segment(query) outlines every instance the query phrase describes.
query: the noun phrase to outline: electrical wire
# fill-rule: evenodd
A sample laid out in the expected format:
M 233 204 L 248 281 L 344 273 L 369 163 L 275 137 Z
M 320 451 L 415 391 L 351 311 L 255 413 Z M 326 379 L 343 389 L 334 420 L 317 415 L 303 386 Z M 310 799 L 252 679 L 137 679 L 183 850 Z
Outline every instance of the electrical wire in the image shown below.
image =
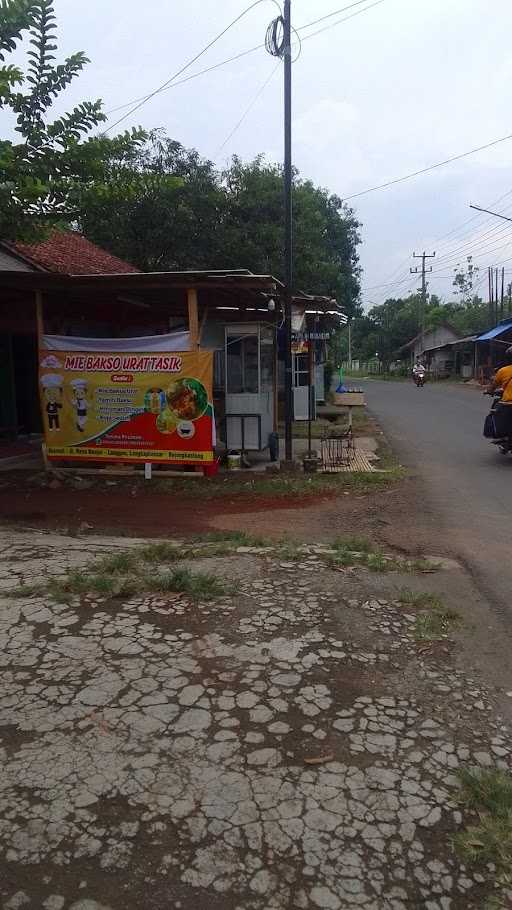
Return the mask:
M 400 177 L 344 197 L 342 201 L 347 201 L 403 182 L 453 162 L 464 158 L 497 145 L 498 144 L 512 139 L 512 134 L 508 134 L 476 148 L 449 158 L 422 169 Z
M 471 244 L 478 243 L 482 236 L 481 233 L 475 237 L 472 230 L 466 231 L 462 230 L 470 224 L 478 219 L 480 215 L 476 214 L 456 225 L 448 231 L 438 236 L 427 243 L 423 242 L 417 244 L 417 247 L 435 247 L 437 252 L 441 252 L 445 248 L 451 249 L 456 239 L 461 239 L 465 237 L 472 237 Z M 410 257 L 404 260 L 387 276 L 387 280 L 380 286 L 384 286 L 388 287 L 395 286 L 398 282 L 402 283 L 408 280 L 409 274 Z M 512 188 L 487 205 L 492 208 L 497 205 L 512 194 Z M 493 217 L 487 217 L 480 220 L 481 225 L 484 226 L 494 221 Z M 506 206 L 504 210 L 506 212 L 511 211 L 511 206 Z M 446 242 L 448 238 L 453 238 L 451 243 Z M 406 275 L 403 274 L 405 268 L 407 268 Z
M 345 12 L 355 7 L 361 6 L 363 4 L 367 2 L 367 0 L 357 0 L 347 6 L 346 6 L 336 10 L 301 26 L 300 29 L 303 30 L 309 28 L 337 15 L 343 12 Z
M 265 48 L 268 54 L 281 59 L 284 55 L 285 49 L 284 24 L 284 20 L 282 14 L 271 22 L 267 29 L 265 39 Z
M 115 107 L 108 109 L 105 113 L 109 116 L 135 104 L 133 111 L 128 112 L 126 116 L 130 116 L 130 114 L 156 95 L 214 71 L 230 63 L 235 62 L 257 51 L 265 48 L 265 44 L 261 43 L 248 49 L 191 74 L 183 79 L 177 79 L 177 73 L 165 83 L 150 93 L 131 100 Z M 356 13 L 337 21 L 326 28 L 302 38 L 303 41 L 313 37 L 350 19 L 360 14 L 385 0 L 377 0 L 377 2 L 360 10 Z M 300 41 L 300 37 L 297 33 L 336 14 L 352 8 L 358 4 L 350 4 L 326 16 L 292 30 Z M 199 59 L 216 41 L 213 41 L 195 60 Z M 125 118 L 121 118 L 118 122 L 107 128 L 106 132 L 113 128 Z M 184 71 L 195 61 L 192 61 L 180 71 Z M 248 12 L 250 8 L 240 15 L 243 15 Z M 271 0 L 277 4 L 277 0 Z M 360 0 L 361 3 L 368 0 Z M 218 36 L 217 40 L 222 36 Z
M 102 132 L 106 133 L 113 129 L 157 94 L 167 88 L 172 83 L 209 50 L 235 25 L 248 13 L 263 2 L 269 2 L 269 0 L 255 0 L 251 5 L 244 10 L 234 19 L 213 39 L 198 53 L 183 66 L 172 76 L 156 89 L 143 98 L 130 110 L 105 130 Z M 278 9 L 281 14 L 281 9 L 277 0 L 270 0 Z
M 301 40 L 305 41 L 317 36 L 357 16 L 387 1 L 385 0 L 374 0 L 376 1 L 360 10 L 357 11 L 348 16 L 342 18 L 306 36 Z M 301 28 L 307 27 L 305 26 Z
M 280 67 L 280 62 L 278 62 L 264 82 L 260 87 L 241 117 L 223 142 L 216 151 L 214 157 L 217 157 L 237 131 L 261 96 L 268 85 Z

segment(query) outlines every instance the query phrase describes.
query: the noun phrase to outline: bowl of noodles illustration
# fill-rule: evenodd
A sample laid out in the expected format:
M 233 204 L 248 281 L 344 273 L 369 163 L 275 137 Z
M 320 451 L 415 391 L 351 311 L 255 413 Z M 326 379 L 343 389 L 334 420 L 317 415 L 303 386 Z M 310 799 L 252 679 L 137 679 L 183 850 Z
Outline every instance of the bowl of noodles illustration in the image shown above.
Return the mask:
M 167 405 L 157 419 L 157 428 L 164 433 L 172 433 L 181 422 L 188 422 L 196 420 L 204 414 L 208 406 L 208 397 L 207 390 L 201 382 L 193 378 L 183 378 L 175 382 L 166 392 L 166 399 Z

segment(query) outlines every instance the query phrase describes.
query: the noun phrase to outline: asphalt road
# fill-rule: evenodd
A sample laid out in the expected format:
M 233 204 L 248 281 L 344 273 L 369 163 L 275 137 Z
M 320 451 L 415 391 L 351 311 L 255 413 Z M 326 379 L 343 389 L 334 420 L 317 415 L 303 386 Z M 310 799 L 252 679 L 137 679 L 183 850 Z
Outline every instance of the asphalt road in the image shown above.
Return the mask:
M 439 515 L 439 532 L 446 541 L 447 550 L 462 559 L 472 573 L 480 588 L 500 614 L 512 624 L 512 456 L 503 456 L 482 435 L 482 425 L 491 401 L 477 390 L 465 386 L 429 384 L 418 390 L 412 382 L 367 381 L 361 384 L 366 390 L 368 408 L 377 418 L 401 461 L 423 480 L 429 506 Z M 422 502 L 417 502 L 418 518 L 422 512 Z

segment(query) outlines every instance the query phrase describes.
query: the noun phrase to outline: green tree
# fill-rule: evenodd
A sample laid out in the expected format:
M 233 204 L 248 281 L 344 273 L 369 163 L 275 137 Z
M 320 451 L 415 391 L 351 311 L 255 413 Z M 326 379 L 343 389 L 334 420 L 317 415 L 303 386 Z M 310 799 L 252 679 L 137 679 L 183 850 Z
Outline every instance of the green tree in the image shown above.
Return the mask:
M 479 273 L 479 267 L 473 264 L 473 256 L 469 255 L 466 258 L 466 267 L 462 267 L 458 265 L 454 272 L 453 288 L 454 287 L 456 295 L 464 305 L 472 302 L 474 295 L 474 285 Z
M 360 241 L 358 230 L 360 226 L 351 210 L 337 197 L 303 179 L 295 171 L 293 192 L 294 214 L 294 289 L 334 296 L 350 315 L 360 312 L 359 298 L 360 286 L 357 248 Z M 234 266 L 248 264 L 251 269 L 283 276 L 284 213 L 283 208 L 283 177 L 281 167 L 267 162 L 260 156 L 246 164 L 235 156 L 223 176 L 228 192 L 228 216 L 225 235 L 225 244 L 230 263 Z
M 104 169 L 90 185 L 79 189 L 77 204 L 79 211 L 78 221 L 83 232 L 95 242 L 137 265 L 144 271 L 212 268 L 219 260 L 222 225 L 225 219 L 225 193 L 219 184 L 218 176 L 211 162 L 204 161 L 195 150 L 187 150 L 160 131 L 153 131 L 134 155 L 130 148 L 127 155 L 122 148 L 107 164 L 108 149 L 105 148 Z
M 82 52 L 75 53 L 60 63 L 55 63 L 56 39 L 56 21 L 51 0 L 0 0 L 0 109 L 9 110 L 15 115 L 18 140 L 0 139 L 0 237 L 7 239 L 36 239 L 49 225 L 68 220 L 74 215 L 71 201 L 78 185 L 93 180 L 98 168 L 98 155 L 105 152 L 109 140 L 92 138 L 82 141 L 98 124 L 105 120 L 100 101 L 85 101 L 54 120 L 49 117 L 49 111 L 56 99 L 80 73 L 88 61 Z M 6 64 L 6 55 L 14 51 L 25 35 L 29 38 L 28 61 L 26 74 L 18 67 Z M 125 150 L 142 139 L 142 133 L 135 131 L 113 141 L 114 147 Z
M 114 161 L 104 184 L 94 183 L 81 195 L 79 222 L 87 236 L 119 255 L 132 261 L 143 269 L 242 268 L 283 278 L 283 183 L 281 169 L 258 158 L 247 164 L 235 157 L 226 171 L 218 173 L 212 163 L 200 157 L 197 151 L 188 149 L 156 130 L 134 158 Z M 357 252 L 359 226 L 352 213 L 340 200 L 295 174 L 295 289 L 334 296 L 351 312 L 358 312 L 359 276 Z

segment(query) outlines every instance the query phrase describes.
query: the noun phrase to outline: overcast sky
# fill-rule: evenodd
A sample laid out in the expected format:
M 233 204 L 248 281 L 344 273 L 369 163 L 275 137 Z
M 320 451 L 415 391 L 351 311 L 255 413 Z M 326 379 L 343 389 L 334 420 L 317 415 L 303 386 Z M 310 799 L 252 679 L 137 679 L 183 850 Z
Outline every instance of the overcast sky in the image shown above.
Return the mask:
M 303 42 L 302 53 L 294 68 L 294 161 L 302 174 L 343 197 L 450 157 L 512 132 L 511 103 L 512 69 L 512 2 L 505 0 L 387 0 L 341 24 L 333 25 L 351 11 L 299 32 L 303 38 L 325 25 L 333 27 Z M 481 215 L 462 227 L 470 216 L 469 201 L 512 214 L 512 192 L 500 202 L 495 202 L 512 188 L 512 140 L 392 188 L 362 196 L 351 201 L 362 224 L 361 258 L 365 304 L 382 301 L 388 293 L 406 292 L 417 285 L 408 272 L 412 250 L 438 251 L 430 289 L 446 295 L 450 292 L 453 267 L 468 253 L 478 254 L 482 280 L 489 264 L 512 264 L 512 225 Z M 249 4 L 249 0 L 86 0 L 55 0 L 59 29 L 59 54 L 84 49 L 92 62 L 66 94 L 66 106 L 80 99 L 102 97 L 107 111 L 153 90 L 181 67 Z M 262 151 L 273 161 L 282 160 L 282 72 L 280 66 L 236 133 L 221 147 L 277 63 L 262 49 L 213 72 L 161 93 L 124 122 L 123 126 L 164 127 L 172 137 L 222 165 L 234 152 L 247 160 Z M 259 44 L 276 9 L 272 0 L 264 0 L 186 73 L 191 73 Z M 352 0 L 291 0 L 296 29 L 348 4 Z M 124 110 L 112 115 L 112 123 Z

